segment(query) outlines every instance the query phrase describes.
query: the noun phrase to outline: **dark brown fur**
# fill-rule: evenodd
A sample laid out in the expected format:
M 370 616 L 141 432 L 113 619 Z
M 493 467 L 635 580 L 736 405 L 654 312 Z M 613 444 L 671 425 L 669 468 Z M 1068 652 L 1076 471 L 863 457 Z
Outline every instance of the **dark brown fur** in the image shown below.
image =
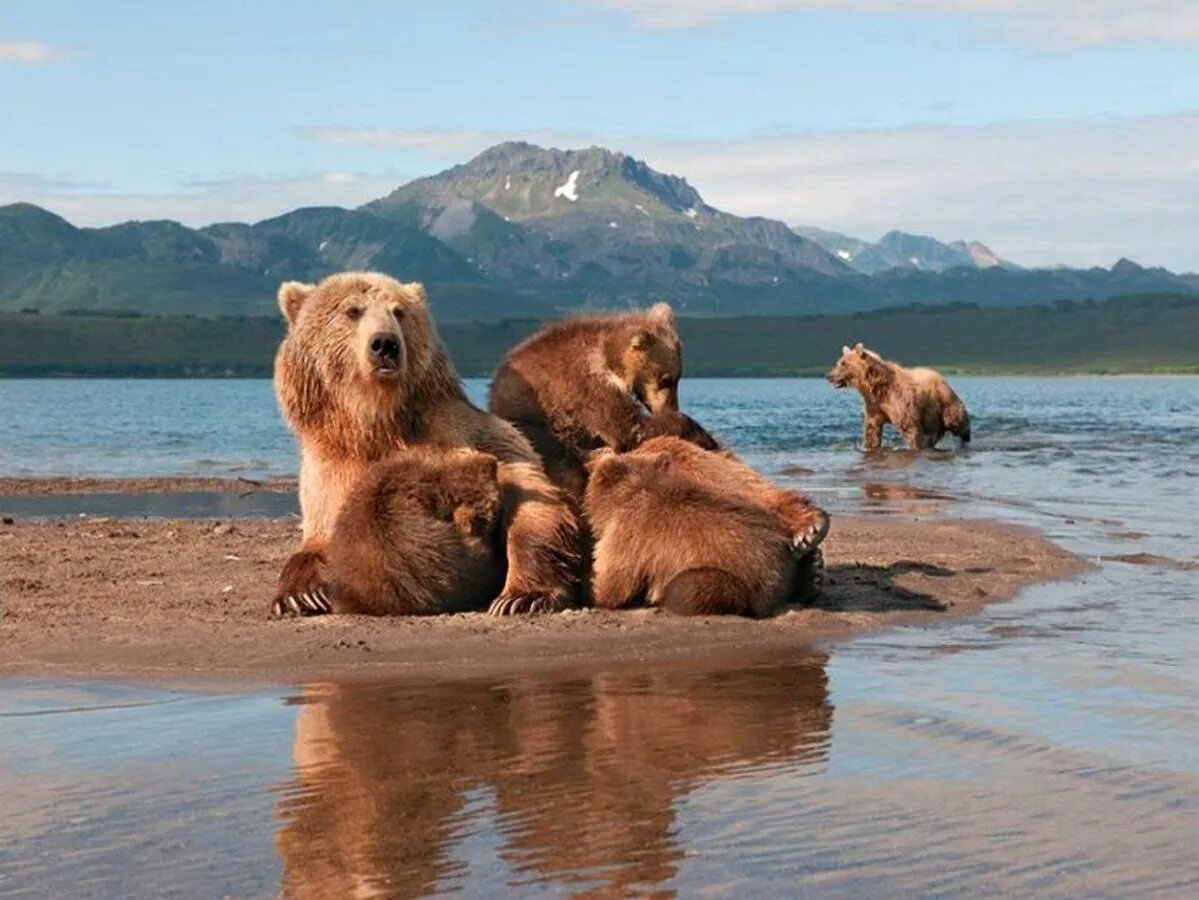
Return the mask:
M 586 482 L 585 462 L 588 452 L 604 446 L 621 452 L 637 445 L 648 414 L 677 411 L 677 384 L 682 372 L 681 348 L 670 307 L 660 303 L 647 312 L 570 319 L 547 326 L 508 353 L 491 384 L 489 406 L 491 412 L 513 423 L 529 440 L 544 461 L 549 478 L 576 498 L 581 498 Z
M 420 615 L 485 608 L 503 584 L 505 565 L 499 540 L 500 496 L 495 457 L 473 451 L 445 452 L 421 449 L 404 451 L 371 466 L 349 494 L 337 518 L 326 553 L 333 612 L 378 615 Z
M 474 407 L 467 399 L 428 311 L 424 288 L 374 273 L 344 273 L 310 286 L 289 281 L 280 288 L 279 301 L 289 328 L 276 357 L 275 384 L 281 410 L 301 444 L 300 498 L 303 517 L 303 543 L 281 575 L 274 608 L 277 613 L 328 611 L 303 599 L 322 595 L 324 552 L 342 503 L 370 465 L 404 448 L 476 449 L 498 458 L 502 529 L 507 558 L 506 582 L 489 611 L 499 614 L 561 609 L 573 602 L 578 573 L 578 530 L 576 518 L 559 490 L 547 479 L 534 449 L 511 425 Z M 397 341 L 401 348 L 396 365 L 383 369 L 371 359 L 367 347 L 379 333 Z
M 843 346 L 842 355 L 827 377 L 834 387 L 855 387 L 863 399 L 864 421 L 864 449 L 869 451 L 881 448 L 883 428 L 888 422 L 899 429 L 909 449 L 928 449 L 933 447 L 948 433 L 955 434 L 964 445 L 971 440 L 970 419 L 965 406 L 938 372 L 927 368 L 907 368 L 886 360 L 858 343 L 852 348 Z

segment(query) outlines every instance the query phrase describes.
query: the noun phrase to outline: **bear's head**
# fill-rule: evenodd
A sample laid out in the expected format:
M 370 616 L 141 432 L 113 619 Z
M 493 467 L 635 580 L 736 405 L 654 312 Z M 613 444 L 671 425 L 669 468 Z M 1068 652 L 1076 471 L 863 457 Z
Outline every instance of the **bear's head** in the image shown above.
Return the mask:
M 433 383 L 453 375 L 428 309 L 425 291 L 420 283 L 402 283 L 385 275 L 373 273 L 342 273 L 328 277 L 316 285 L 289 281 L 281 285 L 277 299 L 288 326 L 276 360 L 276 387 L 281 407 L 293 427 L 343 414 L 363 424 L 391 415 L 409 399 L 427 392 Z
M 601 448 L 592 452 L 586 463 L 589 475 L 585 498 L 588 516 L 596 527 L 602 527 L 613 515 L 620 516 L 634 496 L 650 487 L 670 470 L 671 458 L 669 452 L 648 452 L 617 453 L 609 448 Z
M 440 476 L 440 486 L 449 502 L 450 516 L 463 537 L 485 538 L 493 533 L 499 521 L 500 505 L 500 491 L 498 483 L 498 460 L 492 455 L 468 449 L 461 449 L 447 453 Z
M 424 287 L 418 283 L 402 283 L 388 276 L 372 273 L 344 273 L 328 277 L 317 285 L 286 281 L 279 289 L 279 304 L 288 325 L 288 340 L 304 349 L 329 384 L 358 380 L 382 386 L 401 383 L 409 373 L 427 367 L 434 342 L 434 328 L 428 311 Z
M 826 375 L 827 380 L 836 388 L 843 388 L 848 386 L 861 387 L 867 386 L 877 379 L 873 377 L 884 364 L 880 356 L 876 353 L 867 349 L 859 342 L 853 347 L 843 346 L 841 356 L 835 366 Z
M 667 303 L 658 303 L 645 313 L 630 318 L 629 328 L 621 335 L 623 346 L 617 348 L 618 356 L 613 367 L 617 376 L 629 391 L 654 414 L 667 410 L 674 411 L 678 410 L 678 383 L 682 373 L 681 343 L 676 330 L 673 312 Z

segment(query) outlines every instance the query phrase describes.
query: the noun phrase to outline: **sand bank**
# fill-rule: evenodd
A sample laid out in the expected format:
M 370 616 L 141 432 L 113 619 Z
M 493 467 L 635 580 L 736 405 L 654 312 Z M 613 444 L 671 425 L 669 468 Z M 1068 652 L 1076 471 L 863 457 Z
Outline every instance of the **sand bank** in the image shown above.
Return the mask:
M 432 618 L 388 619 L 337 617 L 277 621 L 267 615 L 276 575 L 298 537 L 295 518 L 223 520 L 105 519 L 21 520 L 0 526 L 0 672 L 201 683 L 216 679 L 250 682 L 305 682 L 319 679 L 387 676 L 458 677 L 637 662 L 674 663 L 702 658 L 795 653 L 821 639 L 900 624 L 929 624 L 1008 598 L 1029 583 L 1069 576 L 1084 563 L 1032 531 L 983 521 L 888 518 L 837 517 L 826 545 L 827 583 L 817 606 L 791 610 L 765 622 L 723 618 L 683 619 L 649 609 L 620 613 L 586 610 L 529 618 L 495 619 L 479 613 Z

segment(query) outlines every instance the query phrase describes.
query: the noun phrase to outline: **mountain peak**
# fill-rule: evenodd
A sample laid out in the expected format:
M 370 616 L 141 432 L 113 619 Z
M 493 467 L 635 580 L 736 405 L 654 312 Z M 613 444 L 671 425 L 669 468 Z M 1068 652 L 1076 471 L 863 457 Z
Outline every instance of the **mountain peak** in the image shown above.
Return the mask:
M 371 211 L 385 215 L 414 204 L 432 215 L 476 203 L 510 221 L 546 220 L 569 214 L 581 207 L 602 214 L 606 211 L 651 215 L 682 215 L 692 219 L 710 211 L 696 190 L 681 177 L 657 172 L 644 161 L 598 146 L 576 149 L 546 148 L 515 140 L 489 147 L 466 163 L 403 186 L 385 198 L 367 206 Z M 463 214 L 456 214 L 459 219 L 469 218 Z
M 1110 271 L 1115 274 L 1132 274 L 1139 273 L 1144 271 L 1144 267 L 1132 260 L 1126 257 L 1122 257 L 1112 266 Z

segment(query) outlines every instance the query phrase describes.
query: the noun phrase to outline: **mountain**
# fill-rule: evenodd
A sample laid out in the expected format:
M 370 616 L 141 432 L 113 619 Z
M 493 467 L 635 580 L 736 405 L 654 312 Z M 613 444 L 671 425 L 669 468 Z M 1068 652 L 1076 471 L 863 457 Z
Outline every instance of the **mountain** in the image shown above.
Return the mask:
M 942 272 L 955 268 L 1020 268 L 1012 263 L 1002 260 L 982 242 L 957 240 L 946 244 L 932 237 L 891 230 L 877 242 L 871 243 L 836 232 L 805 226 L 794 226 L 795 232 L 816 242 L 858 272 L 868 275 L 873 275 L 892 269 L 912 269 L 924 271 Z
M 479 265 L 492 276 L 545 279 L 613 287 L 632 278 L 639 289 L 709 288 L 714 282 L 758 287 L 810 279 L 813 274 L 837 278 L 851 271 L 815 242 L 793 232 L 784 223 L 762 218 L 742 218 L 711 208 L 685 179 L 657 172 L 643 162 L 599 147 L 564 151 L 515 142 L 492 147 L 467 163 L 402 187 L 362 208 L 388 220 L 418 225 Z
M 643 161 L 599 147 L 561 150 L 507 142 L 488 149 L 466 163 L 406 184 L 359 209 L 303 208 L 253 224 L 224 222 L 195 230 L 171 221 L 129 222 L 105 228 L 79 228 L 45 209 L 21 203 L 0 207 L 0 310 L 127 311 L 153 315 L 275 315 L 275 290 L 282 279 L 313 280 L 342 269 L 369 268 L 428 283 L 434 312 L 442 321 L 545 318 L 580 309 L 620 308 L 666 297 L 685 315 L 789 315 L 861 311 L 896 305 L 957 303 L 1008 306 L 1139 293 L 1193 293 L 1199 290 L 1199 275 L 1184 276 L 1122 260 L 1110 269 L 1021 269 L 1001 260 L 982 243 L 940 240 L 893 230 L 875 244 L 816 228 L 792 228 L 777 220 L 732 215 L 710 206 L 684 178 L 656 171 Z

